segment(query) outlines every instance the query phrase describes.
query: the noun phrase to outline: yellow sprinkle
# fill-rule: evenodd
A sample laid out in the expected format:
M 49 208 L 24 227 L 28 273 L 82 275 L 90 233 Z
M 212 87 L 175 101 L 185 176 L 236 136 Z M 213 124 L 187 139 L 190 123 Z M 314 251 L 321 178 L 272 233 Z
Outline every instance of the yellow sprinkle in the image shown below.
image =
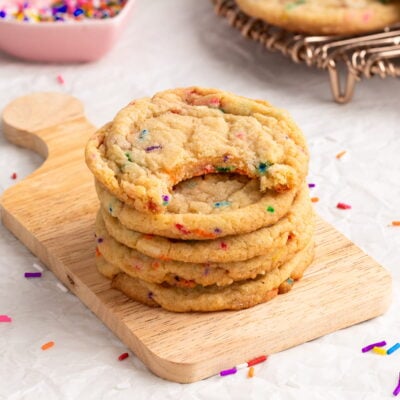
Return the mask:
M 311 200 L 311 202 L 315 203 L 319 201 L 319 198 L 317 197 L 312 197 Z
M 254 377 L 254 367 L 250 367 L 248 371 L 247 377 L 250 378 Z
M 381 355 L 387 355 L 386 349 L 379 347 L 375 347 L 371 350 L 375 353 Z
M 55 345 L 54 341 L 49 341 L 51 342 L 48 342 L 42 345 L 41 348 L 42 350 L 46 350 L 54 346 Z
M 344 150 L 340 152 L 336 155 L 336 158 L 339 159 L 343 157 L 343 156 L 348 152 Z

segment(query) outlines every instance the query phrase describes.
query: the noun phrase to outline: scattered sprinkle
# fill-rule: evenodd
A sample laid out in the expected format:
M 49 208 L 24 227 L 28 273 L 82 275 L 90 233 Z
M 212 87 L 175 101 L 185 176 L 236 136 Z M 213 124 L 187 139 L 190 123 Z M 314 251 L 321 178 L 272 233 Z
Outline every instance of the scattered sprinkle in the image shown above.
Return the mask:
M 308 186 L 309 188 L 313 188 L 317 185 L 314 183 L 309 183 Z
M 307 1 L 305 0 L 297 0 L 290 3 L 289 3 L 285 6 L 285 10 L 288 11 L 290 11 L 295 8 L 299 6 L 304 4 Z
M 27 278 L 37 278 L 42 277 L 42 273 L 40 272 L 26 272 L 25 274 L 24 272 L 24 277 Z
M 103 243 L 104 239 L 102 238 L 97 238 L 97 243 Z
M 32 263 L 34 264 L 32 266 L 39 271 L 42 272 L 44 271 L 43 267 L 36 263 Z
M 214 203 L 214 208 L 219 208 L 229 206 L 232 204 L 230 201 L 222 201 Z
M 65 81 L 62 75 L 60 73 L 56 78 L 58 83 L 62 85 L 64 85 Z
M 352 207 L 352 206 L 345 203 L 339 202 L 336 207 L 339 209 L 345 210 L 353 208 Z
M 11 179 L 16 180 L 17 178 L 17 173 L 15 172 L 11 174 L 13 175 L 10 176 Z
M 336 159 L 340 159 L 348 152 L 344 150 L 342 151 L 337 154 L 336 155 Z
M 68 290 L 65 286 L 60 283 L 57 283 L 56 285 L 62 292 L 67 293 L 68 291 Z
M 386 349 L 384 349 L 380 347 L 375 347 L 371 350 L 375 353 L 381 355 L 387 355 Z
M 236 367 L 233 367 L 233 368 L 221 371 L 220 372 L 220 376 L 226 376 L 236 374 L 237 370 Z
M 149 291 L 151 292 L 148 292 L 148 296 L 147 294 L 148 299 L 152 300 L 154 295 L 153 292 Z
M 223 161 L 226 162 L 229 160 L 230 156 L 231 155 L 224 155 L 223 157 Z
M 392 221 L 391 225 L 394 226 L 400 226 L 400 221 Z
M 270 213 L 274 213 L 275 211 L 274 207 L 270 206 L 269 205 L 266 209 L 266 211 Z
M 95 252 L 95 253 L 97 257 L 101 256 L 101 253 L 98 247 L 96 247 Z
M 400 372 L 399 374 L 398 383 L 396 387 L 393 392 L 393 395 L 396 396 L 400 393 Z
M 311 197 L 311 202 L 316 203 L 317 201 L 318 203 L 320 199 L 317 197 Z
M 257 357 L 247 362 L 248 366 L 248 367 L 253 366 L 257 364 L 261 363 L 267 360 L 268 357 L 266 355 L 262 355 L 262 356 Z
M 362 348 L 362 351 L 363 353 L 368 352 L 374 348 L 375 347 L 383 347 L 387 345 L 386 341 L 380 341 L 382 342 L 373 343 Z
M 247 368 L 248 366 L 247 362 L 244 363 L 240 364 L 239 364 L 236 366 L 237 370 Z
M 220 248 L 224 250 L 225 250 L 229 247 L 228 246 L 225 242 L 221 242 L 220 244 Z
M 7 315 L 0 315 L 0 323 L 10 323 L 12 322 L 12 318 Z
M 146 148 L 145 149 L 146 152 L 153 152 L 151 151 L 162 149 L 162 146 L 160 145 L 152 145 L 154 146 L 150 146 Z
M 294 280 L 290 278 L 289 277 L 286 281 L 287 283 L 291 285 L 292 284 L 294 283 Z
M 214 231 L 215 234 L 221 234 L 222 232 L 223 231 L 219 228 L 215 228 Z
M 41 348 L 43 351 L 47 350 L 51 348 L 55 345 L 55 342 L 54 341 L 50 341 L 46 343 L 41 346 Z
M 400 343 L 397 343 L 391 347 L 387 350 L 387 355 L 390 355 L 391 354 L 400 348 Z
M 255 373 L 254 367 L 250 367 L 248 371 L 247 377 L 249 378 L 253 378 L 254 376 L 254 371 Z
M 127 353 L 121 353 L 123 354 L 119 355 L 118 360 L 121 361 L 129 357 L 129 354 Z
M 144 140 L 147 135 L 148 135 L 149 131 L 147 129 L 143 129 L 139 134 L 139 140 Z

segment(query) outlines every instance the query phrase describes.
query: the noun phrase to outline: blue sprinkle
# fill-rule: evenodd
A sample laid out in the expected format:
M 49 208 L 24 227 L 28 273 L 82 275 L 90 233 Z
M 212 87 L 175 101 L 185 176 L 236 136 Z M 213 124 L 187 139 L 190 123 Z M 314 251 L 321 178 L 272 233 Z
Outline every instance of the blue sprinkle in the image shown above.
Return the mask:
M 83 14 L 84 12 L 82 9 L 79 8 L 77 9 L 73 12 L 73 14 L 76 18 L 77 17 Z
M 7 14 L 6 13 L 5 11 L 1 10 L 0 13 L 0 18 L 5 18 Z
M 285 281 L 289 284 L 293 284 L 294 281 L 290 278 L 289 278 Z
M 143 140 L 144 139 L 147 134 L 148 136 L 149 131 L 147 129 L 143 129 L 139 134 L 139 140 Z
M 387 350 L 387 355 L 389 355 L 396 351 L 396 350 L 400 348 L 400 343 L 397 343 L 391 347 Z
M 269 167 L 273 165 L 273 163 L 271 163 L 267 161 L 268 162 L 263 162 L 259 163 L 259 164 L 257 168 L 259 173 L 261 174 L 265 174 Z
M 230 206 L 232 203 L 229 201 L 220 201 L 222 202 L 218 202 L 214 203 L 214 207 L 217 208 L 228 206 Z

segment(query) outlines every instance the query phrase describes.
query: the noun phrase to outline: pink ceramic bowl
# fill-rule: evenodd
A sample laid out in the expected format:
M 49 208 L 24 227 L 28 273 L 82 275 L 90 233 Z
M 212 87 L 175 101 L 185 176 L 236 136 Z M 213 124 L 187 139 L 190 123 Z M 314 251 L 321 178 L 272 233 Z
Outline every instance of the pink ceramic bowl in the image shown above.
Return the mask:
M 10 20 L 0 20 L 0 50 L 22 59 L 46 62 L 80 62 L 93 61 L 102 57 L 112 48 L 124 27 L 129 20 L 135 0 L 128 0 L 118 15 L 112 18 L 104 19 L 88 19 L 80 21 L 58 22 L 41 22 L 35 23 Z

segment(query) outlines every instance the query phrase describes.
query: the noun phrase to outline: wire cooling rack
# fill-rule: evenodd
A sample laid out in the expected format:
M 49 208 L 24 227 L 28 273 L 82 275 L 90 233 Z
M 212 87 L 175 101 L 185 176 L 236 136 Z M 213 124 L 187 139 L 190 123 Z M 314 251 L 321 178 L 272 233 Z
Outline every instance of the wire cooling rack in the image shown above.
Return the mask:
M 227 19 L 230 25 L 241 31 L 242 35 L 260 43 L 267 49 L 271 51 L 278 51 L 290 58 L 297 63 L 304 63 L 309 66 L 325 70 L 329 73 L 330 83 L 333 96 L 337 103 L 346 103 L 351 100 L 355 90 L 355 86 L 358 81 L 375 76 L 385 77 L 400 77 L 400 24 L 388 27 L 381 31 L 355 36 L 313 36 L 293 33 L 269 24 L 259 19 L 253 18 L 241 11 L 234 0 L 212 0 L 216 14 Z

